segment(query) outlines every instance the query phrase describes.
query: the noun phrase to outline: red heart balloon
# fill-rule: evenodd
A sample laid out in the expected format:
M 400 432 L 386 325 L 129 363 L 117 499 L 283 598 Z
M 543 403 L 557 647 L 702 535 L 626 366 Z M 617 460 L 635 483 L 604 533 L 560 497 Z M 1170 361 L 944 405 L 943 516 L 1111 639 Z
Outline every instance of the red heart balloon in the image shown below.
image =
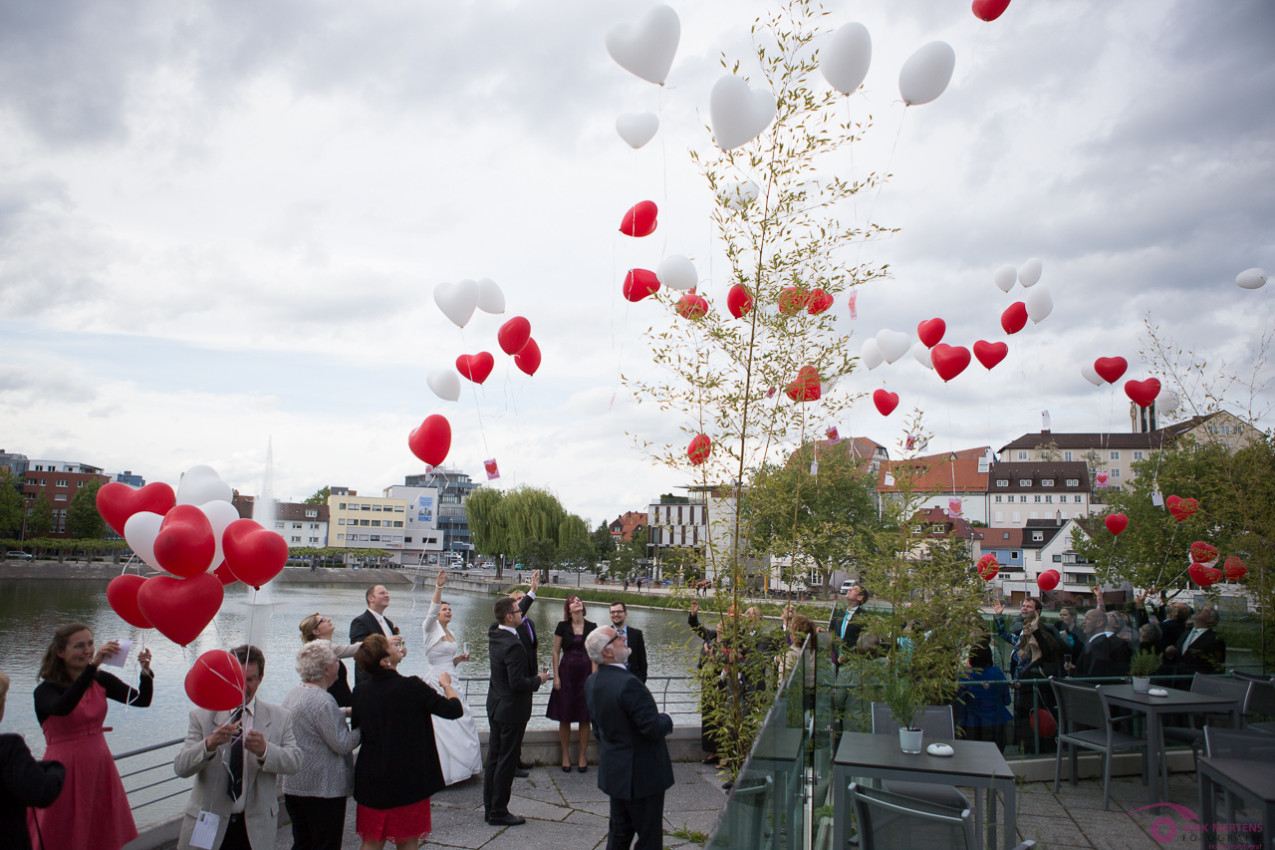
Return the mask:
M 1226 559 L 1223 567 L 1223 571 L 1226 578 L 1230 581 L 1239 581 L 1247 574 L 1247 568 L 1245 562 L 1237 556 L 1231 556 Z
M 534 339 L 529 339 L 526 345 L 515 357 L 515 366 L 529 376 L 534 375 L 541 365 L 542 355 L 540 348 Z
M 138 605 L 141 612 L 157 630 L 175 643 L 185 646 L 199 636 L 216 615 L 224 598 L 223 587 L 219 579 L 210 573 L 202 573 L 187 579 L 181 579 L 160 575 L 150 577 L 138 592 Z
M 994 554 L 989 553 L 982 556 L 977 563 L 977 572 L 985 581 L 989 581 L 997 575 L 999 571 L 999 565 Z
M 978 340 L 972 346 L 974 355 L 986 369 L 990 370 L 1000 363 L 1007 356 L 1008 350 L 1007 344 L 1000 342 L 994 343 Z
M 742 284 L 735 284 L 729 289 L 727 297 L 727 306 L 728 310 L 734 318 L 741 318 L 749 313 L 753 308 L 754 300 L 747 287 Z
M 238 580 L 229 569 L 227 564 L 224 561 L 212 572 L 221 582 L 223 586 L 227 586 L 236 583 Z
M 946 330 L 946 325 L 944 320 L 940 318 L 932 318 L 919 323 L 917 327 L 918 339 L 928 348 L 932 348 L 942 340 Z
M 973 14 L 980 19 L 986 22 L 990 22 L 995 20 L 1001 16 L 1008 7 L 1010 0 L 973 0 L 972 7 Z
M 711 453 L 711 439 L 702 433 L 692 438 L 687 449 L 687 453 L 693 465 L 699 465 L 705 462 L 709 457 Z
M 815 367 L 807 365 L 800 368 L 796 379 L 787 386 L 786 393 L 789 398 L 795 401 L 802 402 L 818 400 L 821 396 L 821 386 L 819 373 Z
M 1166 505 L 1169 511 L 1179 523 L 1184 521 L 1196 513 L 1199 508 L 1199 504 L 1197 500 L 1193 498 L 1184 499 L 1175 495 L 1171 495 L 1166 500 Z
M 1128 525 L 1128 517 L 1123 513 L 1113 513 L 1104 518 L 1104 522 L 1109 532 L 1113 535 L 1118 535 L 1126 529 Z
M 625 235 L 633 237 L 644 237 L 655 231 L 657 224 L 658 208 L 654 202 L 647 200 L 634 205 L 623 217 L 620 226 L 620 231 Z
M 931 350 L 931 360 L 937 374 L 946 382 L 957 376 L 966 369 L 971 361 L 971 355 L 969 350 L 961 346 L 950 346 L 939 342 Z
M 1218 559 L 1219 552 L 1218 548 L 1206 542 L 1197 541 L 1192 543 L 1189 549 L 1193 561 L 1210 565 Z
M 122 537 L 124 533 L 124 525 L 130 517 L 139 512 L 150 512 L 164 516 L 176 503 L 175 493 L 169 484 L 161 482 L 153 482 L 137 489 L 120 482 L 111 482 L 101 486 L 96 495 L 96 506 L 104 521 Z
M 456 367 L 460 375 L 478 384 L 482 384 L 490 374 L 494 366 L 494 358 L 489 352 L 481 352 L 474 355 L 460 355 L 456 360 Z
M 678 301 L 675 307 L 677 313 L 684 318 L 691 320 L 698 320 L 708 313 L 709 305 L 707 300 L 698 294 L 692 289 Z
M 449 422 L 443 415 L 434 414 L 426 418 L 419 427 L 413 430 L 409 436 L 408 444 L 413 454 L 428 465 L 433 466 L 441 465 L 449 453 L 452 436 Z
M 811 292 L 807 308 L 807 312 L 812 315 L 817 315 L 826 311 L 833 305 L 835 300 L 833 296 L 821 289 L 817 288 Z
M 530 338 L 531 329 L 529 321 L 523 317 L 518 316 L 510 319 L 502 325 L 498 331 L 497 337 L 499 346 L 507 355 L 514 356 L 524 348 Z
M 625 276 L 622 292 L 626 299 L 634 303 L 638 302 L 658 291 L 661 285 L 655 272 L 645 269 L 631 269 Z
M 172 574 L 186 578 L 207 572 L 217 549 L 212 527 L 206 515 L 196 505 L 178 505 L 169 510 L 164 516 L 154 542 L 154 555 L 159 566 Z
M 1151 404 L 1159 394 L 1161 387 L 1160 382 L 1153 377 L 1142 381 L 1128 381 L 1125 385 L 1125 394 L 1140 407 L 1145 408 Z
M 1060 574 L 1055 570 L 1051 569 L 1041 573 L 1038 577 L 1037 583 L 1040 590 L 1046 592 L 1051 591 L 1056 588 L 1060 580 Z
M 895 410 L 899 402 L 899 398 L 898 394 L 882 389 L 876 389 L 873 394 L 873 400 L 874 404 L 882 416 L 887 416 Z
M 811 292 L 803 287 L 791 286 L 782 289 L 777 300 L 778 309 L 781 315 L 792 315 L 808 308 L 812 296 Z
M 135 627 L 145 629 L 153 628 L 151 622 L 142 614 L 137 601 L 138 592 L 147 579 L 137 575 L 121 575 L 111 579 L 106 591 L 107 600 L 112 609 L 127 623 Z
M 1014 302 L 1001 315 L 1001 325 L 1007 334 L 1014 334 L 1022 330 L 1028 319 L 1028 313 L 1024 302 Z
M 246 684 L 244 669 L 236 657 L 227 650 L 211 650 L 199 656 L 185 678 L 185 691 L 193 704 L 210 711 L 229 711 L 241 705 L 245 696 Z
M 1193 582 L 1202 587 L 1207 587 L 1217 583 L 1221 578 L 1224 572 L 1215 568 L 1209 567 L 1204 564 L 1196 562 L 1191 564 L 1188 570 L 1188 575 Z
M 1109 383 L 1115 383 L 1127 371 L 1127 361 L 1122 357 L 1100 357 L 1095 360 L 1093 366 L 1095 372 L 1104 380 Z
M 277 532 L 263 528 L 260 524 L 250 519 L 239 519 L 229 524 L 223 534 L 222 542 L 226 565 L 239 580 L 257 589 L 271 580 L 282 571 L 288 558 L 289 551 L 287 543 Z

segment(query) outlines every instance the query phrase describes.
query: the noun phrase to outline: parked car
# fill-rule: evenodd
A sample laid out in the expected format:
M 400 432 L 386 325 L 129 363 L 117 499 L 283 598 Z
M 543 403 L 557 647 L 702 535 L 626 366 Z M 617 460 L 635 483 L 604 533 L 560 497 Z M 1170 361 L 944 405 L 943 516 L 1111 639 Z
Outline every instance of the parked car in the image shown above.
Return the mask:
M 22 551 L 18 551 L 7 551 L 5 558 L 10 559 L 29 561 L 33 561 L 33 556 L 30 554 Z
M 852 587 L 857 583 L 851 580 L 846 580 L 841 584 L 839 594 L 843 595 Z

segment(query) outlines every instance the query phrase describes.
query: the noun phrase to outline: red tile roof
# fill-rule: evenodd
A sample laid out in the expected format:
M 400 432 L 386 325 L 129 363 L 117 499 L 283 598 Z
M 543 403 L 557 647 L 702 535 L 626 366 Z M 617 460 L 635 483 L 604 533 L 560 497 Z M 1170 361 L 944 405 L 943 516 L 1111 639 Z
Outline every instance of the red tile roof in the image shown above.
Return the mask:
M 966 493 L 972 492 L 985 493 L 988 489 L 988 472 L 979 472 L 979 463 L 986 454 L 988 447 L 979 447 L 895 461 L 883 461 L 878 476 L 877 490 L 881 492 L 897 492 L 905 473 L 916 470 L 910 482 L 911 492 Z M 894 475 L 895 484 L 886 485 L 886 473 Z

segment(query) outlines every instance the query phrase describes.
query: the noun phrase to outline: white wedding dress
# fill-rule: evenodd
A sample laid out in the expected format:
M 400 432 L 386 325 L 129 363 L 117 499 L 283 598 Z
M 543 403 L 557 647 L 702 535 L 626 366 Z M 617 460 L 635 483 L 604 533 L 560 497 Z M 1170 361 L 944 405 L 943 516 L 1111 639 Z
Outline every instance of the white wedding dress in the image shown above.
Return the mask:
M 482 754 L 478 733 L 467 701 L 462 695 L 461 700 L 464 707 L 464 715 L 455 721 L 435 716 L 431 717 L 442 772 L 447 785 L 465 781 L 482 772 Z M 453 640 L 440 639 L 426 651 L 426 658 L 431 668 L 423 678 L 440 693 L 444 692 L 436 679 L 439 671 L 449 672 L 453 679 L 453 686 L 458 693 L 463 693 L 463 689 L 456 686 L 456 667 L 452 660 L 459 650 L 459 644 Z

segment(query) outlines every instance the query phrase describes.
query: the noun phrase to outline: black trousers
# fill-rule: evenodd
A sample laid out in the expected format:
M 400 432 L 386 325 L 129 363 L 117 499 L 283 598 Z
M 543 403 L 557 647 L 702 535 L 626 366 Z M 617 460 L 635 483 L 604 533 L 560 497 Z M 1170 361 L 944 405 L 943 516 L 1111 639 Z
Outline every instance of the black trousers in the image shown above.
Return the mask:
M 655 795 L 630 800 L 610 799 L 610 822 L 606 850 L 629 850 L 635 834 L 638 838 L 633 850 L 660 850 L 663 846 L 663 808 L 665 795 L 662 791 Z
M 508 806 L 527 721 L 508 723 L 489 717 L 489 745 L 484 767 L 484 792 L 483 796 L 485 817 L 498 817 L 508 814 Z
M 228 816 L 228 825 L 221 844 L 218 850 L 253 850 L 246 831 L 246 821 L 243 814 L 233 814 Z
M 344 831 L 347 797 L 334 798 L 285 795 L 286 806 L 292 821 L 293 850 L 340 850 Z

